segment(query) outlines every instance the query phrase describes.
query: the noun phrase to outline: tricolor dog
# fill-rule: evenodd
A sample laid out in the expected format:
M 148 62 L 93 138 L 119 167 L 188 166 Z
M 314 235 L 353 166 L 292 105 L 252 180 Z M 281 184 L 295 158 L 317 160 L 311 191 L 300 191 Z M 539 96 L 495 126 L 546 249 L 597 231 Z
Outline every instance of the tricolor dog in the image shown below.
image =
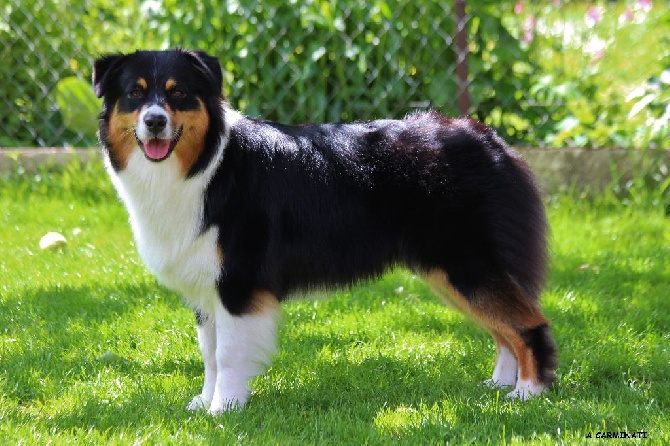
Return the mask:
M 104 99 L 99 134 L 109 173 L 127 209 L 140 256 L 162 284 L 183 295 L 196 312 L 198 340 L 204 361 L 203 391 L 188 404 L 191 409 L 205 408 L 214 413 L 245 404 L 250 394 L 249 380 L 263 371 L 275 349 L 279 303 L 297 293 L 352 284 L 379 276 L 389 268 L 400 264 L 424 279 L 438 296 L 492 333 L 498 353 L 490 385 L 514 387 L 509 396 L 525 399 L 549 386 L 555 378 L 556 347 L 538 301 L 547 270 L 546 221 L 542 200 L 527 165 L 489 127 L 470 119 L 449 119 L 435 112 L 416 112 L 403 119 L 291 126 L 247 117 L 232 109 L 222 94 L 222 73 L 218 59 L 204 53 L 178 49 L 103 56 L 94 63 L 93 82 L 96 94 Z

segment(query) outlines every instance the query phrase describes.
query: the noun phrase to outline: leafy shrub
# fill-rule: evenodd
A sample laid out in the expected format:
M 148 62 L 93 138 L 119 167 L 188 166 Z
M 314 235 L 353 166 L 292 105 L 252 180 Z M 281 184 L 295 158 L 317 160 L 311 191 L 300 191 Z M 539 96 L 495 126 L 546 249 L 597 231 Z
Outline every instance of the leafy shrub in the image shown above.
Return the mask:
M 608 2 L 607 7 L 596 1 L 517 2 L 516 14 L 505 17 L 506 24 L 525 45 L 528 57 L 538 62 L 538 69 L 530 73 L 532 87 L 522 100 L 534 106 L 536 113 L 524 115 L 533 123 L 534 132 L 529 135 L 527 143 L 557 147 L 571 146 L 586 147 L 667 147 L 668 133 L 662 124 L 668 100 L 662 98 L 661 73 L 670 68 L 670 8 L 643 0 Z
M 61 117 L 49 95 L 60 78 L 76 74 L 75 68 L 69 62 L 69 55 L 76 53 L 77 47 L 73 39 L 64 38 L 62 25 L 69 23 L 66 6 L 54 0 L 47 0 L 39 7 L 29 6 L 23 2 L 8 1 L 0 9 L 0 58 L 3 62 L 0 66 L 0 77 L 3 81 L 0 85 L 0 145 L 59 145 L 70 136 L 63 131 Z
M 457 115 L 456 98 L 455 54 L 453 49 L 454 19 L 450 4 L 444 1 L 376 0 L 370 2 L 313 0 L 299 3 L 280 1 L 252 2 L 231 2 L 224 6 L 201 0 L 192 1 L 191 9 L 181 8 L 182 2 L 167 0 L 155 14 L 160 22 L 176 17 L 168 31 L 170 44 L 207 49 L 220 57 L 227 75 L 226 90 L 231 101 L 248 114 L 288 122 L 354 120 L 381 117 L 399 117 L 416 108 L 434 108 L 451 115 Z M 524 86 L 525 73 L 511 70 L 514 61 L 523 58 L 519 43 L 502 27 L 500 1 L 472 2 L 471 49 L 473 89 L 473 109 L 485 114 L 498 103 L 513 97 L 516 89 Z M 522 111 L 513 104 L 507 104 L 512 113 Z
M 634 138 L 640 141 L 647 141 L 656 142 L 660 148 L 664 142 L 666 144 L 670 139 L 670 67 L 663 71 L 659 76 L 653 76 L 643 85 L 633 90 L 627 99 L 629 103 L 633 104 L 628 115 L 628 119 L 634 119 L 640 115 L 644 122 L 644 126 L 639 127 L 637 132 Z M 670 59 L 667 64 L 670 66 Z
M 0 84 L 0 145 L 95 145 L 95 102 L 82 86 L 90 81 L 92 59 L 104 53 L 179 46 L 206 50 L 220 57 L 225 73 L 225 90 L 231 102 L 247 114 L 287 122 L 355 120 L 402 116 L 413 109 L 433 108 L 449 115 L 457 115 L 453 12 L 451 2 L 399 0 L 330 0 L 242 0 L 238 1 L 166 0 L 161 2 L 126 0 L 44 0 L 37 9 L 20 0 L 8 0 L 0 11 L 0 58 L 0 77 L 10 80 Z M 468 2 L 468 16 L 471 113 L 495 128 L 514 144 L 561 146 L 667 147 L 667 87 L 662 74 L 670 65 L 670 7 L 654 4 L 654 14 L 636 11 L 635 22 L 617 22 L 618 15 L 642 4 L 644 0 L 609 2 L 607 8 L 595 1 L 568 1 L 536 2 L 479 0 Z M 603 17 L 585 27 L 585 16 L 593 9 Z M 647 42 L 660 42 L 654 51 L 636 51 Z M 593 42 L 607 46 L 593 51 Z M 639 73 L 654 74 L 649 80 Z
M 72 76 L 60 80 L 56 86 L 55 98 L 58 105 L 63 120 L 63 124 L 65 128 L 73 132 L 80 132 L 85 135 L 94 135 L 97 130 L 97 121 L 91 118 L 98 114 L 101 108 L 101 101 L 95 95 L 90 87 L 90 83 L 86 82 L 79 78 Z
M 133 0 L 45 0 L 36 4 L 19 0 L 6 0 L 0 8 L 0 77 L 4 81 L 0 83 L 0 146 L 61 146 L 65 144 L 86 145 L 95 145 L 95 133 L 91 133 L 88 123 L 85 128 L 65 125 L 72 116 L 67 114 L 57 101 L 57 84 L 63 79 L 73 77 L 89 82 L 91 74 L 91 64 L 95 56 L 104 52 L 130 50 L 142 45 L 154 46 L 161 38 L 149 28 L 157 24 L 145 22 L 142 17 L 142 4 Z M 95 123 L 95 114 L 90 117 L 90 122 Z
M 63 200 L 74 200 L 89 203 L 98 203 L 116 199 L 117 195 L 106 173 L 101 159 L 97 157 L 91 157 L 91 162 L 83 162 L 76 158 L 64 166 L 58 166 L 50 164 L 41 165 L 37 172 L 29 173 L 20 168 L 16 171 L 5 173 L 0 177 L 0 197 L 9 198 L 15 201 L 28 200 L 37 195 L 50 197 Z
M 8 33 L 0 32 L 0 48 L 24 45 L 23 51 L 37 55 L 25 63 L 38 70 L 19 82 L 26 88 L 14 89 L 11 84 L 0 86 L 11 105 L 8 112 L 0 112 L 0 127 L 9 132 L 0 145 L 59 145 L 66 141 L 90 145 L 96 141 L 89 124 L 81 126 L 64 107 L 77 108 L 77 98 L 84 98 L 83 110 L 88 110 L 88 99 L 70 94 L 64 99 L 64 85 L 57 86 L 59 80 L 73 76 L 83 80 L 90 79 L 91 60 L 101 53 L 176 46 L 204 49 L 219 56 L 226 74 L 225 90 L 233 104 L 251 115 L 288 122 L 354 120 L 381 117 L 400 117 L 416 108 L 434 108 L 451 115 L 457 115 L 456 99 L 455 55 L 452 46 L 453 14 L 448 3 L 442 1 L 376 0 L 370 2 L 313 0 L 304 2 L 269 1 L 219 2 L 167 0 L 161 3 L 101 0 L 73 0 L 66 6 L 60 0 L 47 0 L 39 11 L 30 16 L 24 4 L 9 5 L 6 22 L 12 24 Z M 471 63 L 473 80 L 472 108 L 483 118 L 493 110 L 504 110 L 499 103 L 506 102 L 504 116 L 518 116 L 524 112 L 512 99 L 517 89 L 528 87 L 526 71 L 513 69 L 515 60 L 524 59 L 519 43 L 502 25 L 500 2 L 486 1 L 472 2 Z M 494 126 L 512 128 L 502 116 Z M 15 115 L 16 104 L 25 104 L 19 114 Z M 58 93 L 62 99 L 60 104 L 54 99 Z M 28 52 L 29 41 L 34 47 Z

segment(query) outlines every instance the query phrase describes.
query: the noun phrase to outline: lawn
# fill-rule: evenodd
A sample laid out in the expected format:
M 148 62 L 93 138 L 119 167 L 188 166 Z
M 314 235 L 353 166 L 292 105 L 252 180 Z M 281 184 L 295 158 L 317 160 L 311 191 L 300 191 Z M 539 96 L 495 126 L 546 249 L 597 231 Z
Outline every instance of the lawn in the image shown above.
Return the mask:
M 186 411 L 184 406 L 201 388 L 202 370 L 192 316 L 179 297 L 156 284 L 136 254 L 124 212 L 99 165 L 83 169 L 72 166 L 62 174 L 16 175 L 0 181 L 0 444 L 407 444 L 484 443 L 580 444 L 602 432 L 646 432 L 645 445 L 670 443 L 670 224 L 662 206 L 646 202 L 626 207 L 610 197 L 593 199 L 575 193 L 547 199 L 552 229 L 552 269 L 543 301 L 561 351 L 557 385 L 542 396 L 525 403 L 504 400 L 504 393 L 481 385 L 493 368 L 494 346 L 487 334 L 431 297 L 426 286 L 404 270 L 393 271 L 377 282 L 333 293 L 330 299 L 296 301 L 285 304 L 279 352 L 269 372 L 253 381 L 254 392 L 245 410 L 215 417 Z M 70 241 L 64 250 L 40 251 L 38 240 L 48 231 L 59 231 Z

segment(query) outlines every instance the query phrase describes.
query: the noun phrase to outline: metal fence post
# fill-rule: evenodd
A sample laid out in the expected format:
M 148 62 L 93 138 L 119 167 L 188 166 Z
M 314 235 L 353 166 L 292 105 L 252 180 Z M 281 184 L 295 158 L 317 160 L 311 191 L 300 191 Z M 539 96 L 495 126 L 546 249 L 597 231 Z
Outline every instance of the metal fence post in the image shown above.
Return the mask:
M 466 0 L 454 0 L 455 31 L 454 44 L 454 49 L 456 53 L 457 102 L 459 114 L 463 116 L 468 115 L 470 111 L 469 83 L 468 78 L 469 69 L 468 62 L 468 31 L 467 26 L 468 18 L 466 14 Z

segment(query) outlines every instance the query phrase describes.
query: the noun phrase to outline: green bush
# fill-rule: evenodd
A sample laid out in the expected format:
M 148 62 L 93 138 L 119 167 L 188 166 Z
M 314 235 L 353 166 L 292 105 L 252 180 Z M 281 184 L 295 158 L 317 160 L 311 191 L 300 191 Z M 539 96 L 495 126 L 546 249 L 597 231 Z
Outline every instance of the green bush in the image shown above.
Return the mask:
M 168 30 L 170 44 L 207 49 L 220 57 L 227 76 L 225 88 L 232 103 L 251 115 L 288 122 L 354 120 L 401 116 L 417 108 L 434 108 L 451 115 L 457 115 L 456 96 L 455 55 L 451 42 L 454 31 L 453 13 L 448 2 L 437 0 L 418 2 L 406 0 L 375 0 L 370 2 L 313 0 L 300 3 L 281 1 L 241 2 L 215 4 L 201 0 L 194 0 L 190 8 L 182 8 L 182 1 L 168 0 L 156 12 L 159 22 L 174 18 Z M 523 85 L 524 73 L 511 70 L 512 62 L 523 56 L 519 44 L 502 26 L 500 2 L 472 2 L 471 14 L 476 17 L 471 27 L 472 77 L 482 95 L 473 94 L 473 108 L 485 113 L 496 96 L 513 97 L 513 91 Z M 511 112 L 522 112 L 511 103 Z
M 39 146 L 94 145 L 96 140 L 89 123 L 83 128 L 69 125 L 71 116 L 59 106 L 57 99 L 59 82 L 65 78 L 74 77 L 90 82 L 91 66 L 94 57 L 104 52 L 130 50 L 143 45 L 155 46 L 160 40 L 159 34 L 150 30 L 157 24 L 146 22 L 142 17 L 142 4 L 131 0 L 44 0 L 38 4 L 21 0 L 7 0 L 0 8 L 0 79 L 4 79 L 0 84 L 0 146 Z M 95 125 L 96 113 L 88 118 Z M 76 108 L 80 103 L 68 101 Z
M 532 87 L 522 100 L 535 107 L 537 119 L 532 123 L 534 132 L 526 142 L 536 145 L 594 147 L 668 148 L 668 124 L 670 117 L 670 102 L 668 88 L 670 64 L 670 7 L 657 1 L 644 6 L 640 1 L 627 0 L 604 3 L 596 1 L 526 2 L 522 12 L 505 18 L 506 24 L 521 41 L 525 38 L 526 56 L 538 62 L 537 69 L 530 73 Z
M 95 102 L 81 89 L 82 82 L 89 83 L 93 59 L 104 53 L 179 46 L 206 50 L 218 56 L 226 73 L 224 90 L 232 104 L 249 115 L 287 122 L 357 120 L 401 116 L 413 110 L 429 108 L 457 116 L 453 3 L 442 0 L 372 0 L 366 3 L 352 0 L 246 0 L 242 1 L 168 0 L 158 2 L 127 0 L 44 0 L 38 8 L 22 0 L 8 0 L 0 10 L 0 58 L 0 77 L 8 81 L 0 83 L 0 146 L 95 145 Z M 667 147 L 668 98 L 664 72 L 670 65 L 670 8 L 654 1 L 653 11 L 629 23 L 616 22 L 622 10 L 640 6 L 632 0 L 609 2 L 606 7 L 594 0 L 553 2 L 469 0 L 468 15 L 471 115 L 493 126 L 513 145 Z M 597 60 L 584 48 L 597 39 L 607 42 L 607 56 Z M 589 7 L 598 7 L 604 12 L 602 21 L 590 27 L 584 25 L 584 15 Z M 528 40 L 523 32 L 531 18 L 533 38 Z M 565 45 L 566 27 L 572 27 L 571 44 Z
M 0 97 L 6 97 L 12 106 L 0 112 L 0 126 L 6 133 L 0 145 L 62 145 L 65 140 L 78 145 L 95 143 L 89 126 L 72 125 L 71 117 L 55 99 L 58 81 L 71 76 L 90 80 L 90 66 L 95 56 L 108 52 L 129 51 L 138 48 L 163 48 L 175 46 L 204 49 L 220 57 L 226 76 L 224 89 L 233 104 L 250 115 L 288 122 L 354 120 L 400 116 L 418 108 L 433 108 L 450 115 L 458 114 L 456 103 L 455 55 L 451 43 L 454 27 L 451 5 L 442 1 L 378 0 L 368 3 L 353 1 L 312 1 L 220 2 L 167 0 L 161 3 L 101 0 L 68 2 L 48 0 L 39 11 L 28 14 L 26 5 L 9 5 L 2 20 L 11 25 L 8 32 L 0 31 L 0 47 L 22 46 L 21 52 L 34 54 L 25 63 L 32 68 L 17 82 L 23 87 L 18 89 L 11 83 L 0 86 Z M 516 90 L 528 87 L 526 76 L 529 66 L 519 72 L 513 62 L 524 58 L 520 45 L 502 25 L 500 2 L 482 1 L 471 5 L 471 61 L 473 84 L 472 107 L 483 117 L 506 101 L 505 116 L 519 115 L 524 111 L 512 101 Z M 0 74 L 14 79 L 12 67 L 0 67 Z M 79 107 L 75 96 L 69 94 L 69 107 Z M 508 125 L 504 119 L 498 123 L 501 128 Z
M 76 42 L 63 34 L 63 28 L 70 22 L 65 5 L 53 0 L 47 0 L 37 7 L 21 2 L 8 2 L 0 8 L 0 58 L 3 62 L 0 66 L 0 76 L 3 80 L 0 87 L 0 145 L 61 145 L 63 140 L 71 136 L 64 134 L 60 114 L 55 111 L 54 103 L 48 96 L 61 77 L 75 75 L 76 67 L 69 63 L 70 55 L 76 53 Z

